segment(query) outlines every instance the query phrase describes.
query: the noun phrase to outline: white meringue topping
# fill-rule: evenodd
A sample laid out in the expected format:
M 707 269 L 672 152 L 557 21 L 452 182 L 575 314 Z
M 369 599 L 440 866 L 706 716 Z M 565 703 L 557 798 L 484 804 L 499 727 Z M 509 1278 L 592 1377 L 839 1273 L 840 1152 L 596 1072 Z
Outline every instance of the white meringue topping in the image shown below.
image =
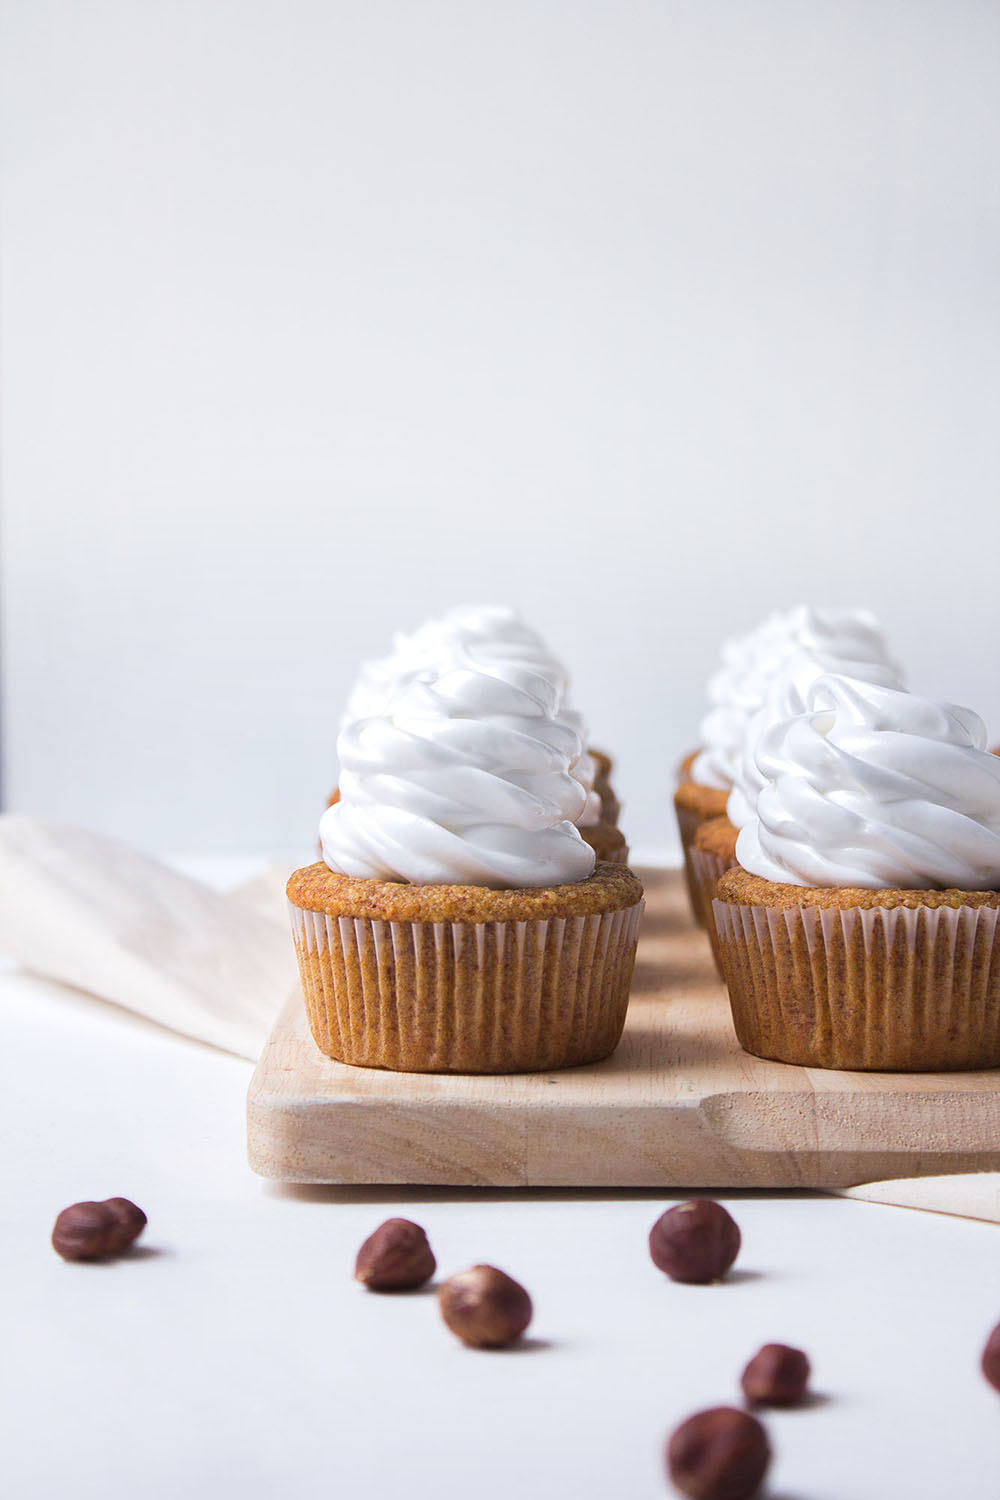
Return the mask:
M 752 873 L 780 883 L 819 887 L 854 886 L 873 888 L 986 890 L 1000 888 L 1000 759 L 986 751 L 986 727 L 973 711 L 842 675 L 828 674 L 811 683 L 805 694 L 806 713 L 769 728 L 757 746 L 756 760 L 763 783 L 755 810 L 736 842 L 738 863 Z
M 519 665 L 493 662 L 487 672 L 461 667 L 427 681 L 415 680 L 395 693 L 387 712 L 346 725 L 337 743 L 341 765 L 340 800 L 328 809 L 319 824 L 324 859 L 332 870 L 355 877 L 437 884 L 478 884 L 497 888 L 557 885 L 587 878 L 596 860 L 573 824 L 584 810 L 588 794 L 569 770 L 578 762 L 582 748 L 575 728 L 556 717 L 560 694 L 551 680 Z
M 752 632 L 724 643 L 722 665 L 709 681 L 708 691 L 713 707 L 700 726 L 701 751 L 691 769 L 694 782 L 728 791 L 738 780 L 741 759 L 753 719 L 764 706 L 770 685 L 783 665 L 800 650 L 810 651 L 826 663 L 825 670 L 837 670 L 840 663 L 891 664 L 880 623 L 870 611 L 854 608 L 819 608 L 800 606 L 772 614 Z

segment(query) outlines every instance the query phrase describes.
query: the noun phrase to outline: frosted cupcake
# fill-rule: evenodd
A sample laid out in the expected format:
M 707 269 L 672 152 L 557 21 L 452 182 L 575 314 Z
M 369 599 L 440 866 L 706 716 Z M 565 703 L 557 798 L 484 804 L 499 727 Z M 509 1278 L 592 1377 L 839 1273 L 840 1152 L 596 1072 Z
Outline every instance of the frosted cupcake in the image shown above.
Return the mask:
M 807 689 L 805 714 L 773 727 L 758 746 L 757 763 L 764 784 L 737 841 L 738 866 L 720 877 L 714 908 L 721 960 L 739 1039 L 748 1051 L 780 1061 L 835 1068 L 917 1071 L 1000 1067 L 1000 950 L 996 938 L 1000 897 L 1000 761 L 987 752 L 985 727 L 972 711 L 846 677 L 828 674 Z
M 703 823 L 696 831 L 691 859 L 708 934 L 718 968 L 718 944 L 712 907 L 716 885 L 722 873 L 738 864 L 736 852 L 738 833 L 753 815 L 764 780 L 757 763 L 757 748 L 773 727 L 805 712 L 809 690 L 818 679 L 829 672 L 896 689 L 903 689 L 902 671 L 891 658 L 876 618 L 864 611 L 810 612 L 809 628 L 801 631 L 804 643 L 778 666 L 765 686 L 764 701 L 748 724 L 741 753 L 736 762 L 733 783 L 723 816 Z
M 570 771 L 587 794 L 577 824 L 585 841 L 592 845 L 598 858 L 624 863 L 627 859 L 627 844 L 617 830 L 620 806 L 610 784 L 611 758 L 589 747 L 589 730 L 583 715 L 568 703 L 569 673 L 563 662 L 554 654 L 540 635 L 507 605 L 455 606 L 409 633 L 397 632 L 389 655 L 363 664 L 341 720 L 342 730 L 363 718 L 385 713 L 397 693 L 412 682 L 431 680 L 445 671 L 462 669 L 490 672 L 499 667 L 518 667 L 547 679 L 557 694 L 559 719 L 576 731 L 581 742 L 580 752 Z
M 320 820 L 323 861 L 293 874 L 287 888 L 311 1033 L 323 1052 L 344 1062 L 409 1071 L 502 1072 L 545 1070 L 599 1060 L 614 1050 L 624 1023 L 642 903 L 641 884 L 626 867 L 599 863 L 575 826 L 587 796 L 569 771 L 580 755 L 579 736 L 558 717 L 558 691 L 549 679 L 519 666 L 494 663 L 490 672 L 462 668 L 401 688 L 386 712 L 347 725 L 339 738 L 340 796 Z
M 768 699 L 778 682 L 777 697 L 794 695 L 795 683 L 780 684 L 781 673 L 797 655 L 813 659 L 820 671 L 864 668 L 867 663 L 892 665 L 877 618 L 864 609 L 799 607 L 773 613 L 752 632 L 724 643 L 720 668 L 709 681 L 708 691 L 712 708 L 700 727 L 701 749 L 681 765 L 689 764 L 688 774 L 675 791 L 675 803 L 689 895 L 694 916 L 706 928 L 711 923 L 711 895 L 706 896 L 694 849 L 698 827 L 709 819 L 731 815 L 730 795 L 745 777 L 745 758 L 763 727 L 782 708 L 779 701 L 769 707 Z

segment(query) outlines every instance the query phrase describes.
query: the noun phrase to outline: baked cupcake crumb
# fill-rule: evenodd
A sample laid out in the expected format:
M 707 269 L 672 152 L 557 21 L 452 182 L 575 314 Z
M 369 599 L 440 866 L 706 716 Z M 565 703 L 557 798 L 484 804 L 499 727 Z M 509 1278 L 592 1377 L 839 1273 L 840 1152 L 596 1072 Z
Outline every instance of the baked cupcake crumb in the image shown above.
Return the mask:
M 430 922 L 473 923 L 579 917 L 632 907 L 642 899 L 642 884 L 626 865 L 598 862 L 592 875 L 579 882 L 549 887 L 495 889 L 490 887 L 463 885 L 421 885 L 356 878 L 334 873 L 321 861 L 293 872 L 285 891 L 292 906 L 329 915 L 399 922 Z

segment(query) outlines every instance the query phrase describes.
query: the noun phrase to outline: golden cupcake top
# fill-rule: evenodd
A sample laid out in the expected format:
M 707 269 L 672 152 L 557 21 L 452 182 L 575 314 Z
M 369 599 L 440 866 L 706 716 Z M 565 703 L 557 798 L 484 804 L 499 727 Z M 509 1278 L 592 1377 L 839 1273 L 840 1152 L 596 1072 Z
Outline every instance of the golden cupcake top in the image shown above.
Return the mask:
M 720 878 L 716 887 L 716 898 L 728 904 L 763 907 L 775 910 L 798 911 L 804 908 L 835 910 L 1000 908 L 1000 890 L 969 891 L 955 888 L 942 889 L 845 886 L 809 887 L 778 882 L 753 874 L 738 866 L 729 870 Z
M 738 831 L 726 815 L 709 819 L 699 825 L 695 833 L 694 844 L 696 848 L 728 861 L 735 860 Z
M 640 881 L 627 866 L 600 862 L 587 879 L 553 886 L 497 889 L 479 885 L 445 884 L 414 884 L 352 877 L 334 872 L 322 861 L 293 872 L 286 887 L 289 901 L 297 908 L 338 916 L 395 922 L 450 923 L 475 923 L 584 917 L 633 907 L 642 899 L 643 889 Z

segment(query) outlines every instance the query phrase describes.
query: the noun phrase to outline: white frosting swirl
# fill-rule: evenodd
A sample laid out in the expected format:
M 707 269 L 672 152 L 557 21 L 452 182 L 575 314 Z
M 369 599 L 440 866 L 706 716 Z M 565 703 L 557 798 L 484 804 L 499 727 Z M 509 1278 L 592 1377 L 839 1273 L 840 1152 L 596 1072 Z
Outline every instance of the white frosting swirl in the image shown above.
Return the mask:
M 583 880 L 593 872 L 595 858 L 572 822 L 582 813 L 587 795 L 569 770 L 582 753 L 577 731 L 557 718 L 558 690 L 549 679 L 517 665 L 496 663 L 487 671 L 452 669 L 430 681 L 416 680 L 397 691 L 387 713 L 346 725 L 338 740 L 341 798 L 322 815 L 320 834 L 324 860 L 333 871 L 351 876 L 425 884 L 475 884 L 497 888 L 549 886 Z
M 396 694 L 414 681 L 430 681 L 451 670 L 465 669 L 492 674 L 514 666 L 545 678 L 556 689 L 559 719 L 578 733 L 583 751 L 569 771 L 580 783 L 587 796 L 577 826 L 593 826 L 601 820 L 601 801 L 594 789 L 595 766 L 586 749 L 589 731 L 582 715 L 566 703 L 569 679 L 568 670 L 537 633 L 508 605 L 468 605 L 452 607 L 440 617 L 429 620 L 410 633 L 397 632 L 390 655 L 363 664 L 341 720 L 341 730 L 360 719 L 388 713 Z
M 729 791 L 738 778 L 740 760 L 752 720 L 764 705 L 770 683 L 785 662 L 802 649 L 827 660 L 831 670 L 839 663 L 889 662 L 888 652 L 879 622 L 869 610 L 850 608 L 821 609 L 799 605 L 787 611 L 773 613 L 752 632 L 724 643 L 722 665 L 709 681 L 708 694 L 713 707 L 700 726 L 701 751 L 692 766 L 691 779 L 700 784 Z
M 578 827 L 593 827 L 600 823 L 603 815 L 601 797 L 595 789 L 597 770 L 596 762 L 587 748 L 589 733 L 586 721 L 581 713 L 571 708 L 563 701 L 560 706 L 558 716 L 560 722 L 575 730 L 580 740 L 582 752 L 579 758 L 570 768 L 570 774 L 580 783 L 586 798 L 583 810 L 574 821 Z
M 745 870 L 773 881 L 799 886 L 979 890 L 1000 888 L 1000 759 L 986 752 L 986 727 L 973 711 L 832 673 L 818 679 L 806 690 L 806 713 L 769 729 L 757 747 L 757 763 L 765 784 L 757 800 L 756 813 L 738 835 L 737 858 Z
M 568 672 L 562 662 L 551 652 L 540 636 L 509 606 L 471 605 L 453 607 L 440 616 L 427 621 L 409 633 L 397 632 L 389 655 L 363 664 L 341 720 L 341 729 L 358 719 L 387 713 L 394 694 L 414 680 L 430 680 L 447 671 L 461 668 L 489 672 L 496 666 L 517 665 L 554 683 L 561 701 L 568 687 Z
M 779 666 L 767 686 L 763 704 L 750 719 L 737 763 L 734 784 L 727 802 L 727 815 L 736 828 L 743 828 L 753 815 L 758 795 L 765 783 L 757 761 L 757 746 L 769 729 L 806 711 L 808 690 L 823 675 L 833 673 L 901 690 L 904 685 L 901 669 L 886 656 L 878 657 L 873 654 L 870 660 L 852 660 L 829 651 L 803 646 Z
M 579 760 L 571 769 L 571 774 L 580 784 L 586 796 L 584 810 L 574 821 L 579 828 L 591 828 L 597 826 L 603 819 L 603 806 L 601 796 L 595 789 L 595 784 L 597 769 L 596 762 L 588 750 L 584 750 Z M 568 712 L 564 710 L 563 715 L 564 722 L 569 718 Z

